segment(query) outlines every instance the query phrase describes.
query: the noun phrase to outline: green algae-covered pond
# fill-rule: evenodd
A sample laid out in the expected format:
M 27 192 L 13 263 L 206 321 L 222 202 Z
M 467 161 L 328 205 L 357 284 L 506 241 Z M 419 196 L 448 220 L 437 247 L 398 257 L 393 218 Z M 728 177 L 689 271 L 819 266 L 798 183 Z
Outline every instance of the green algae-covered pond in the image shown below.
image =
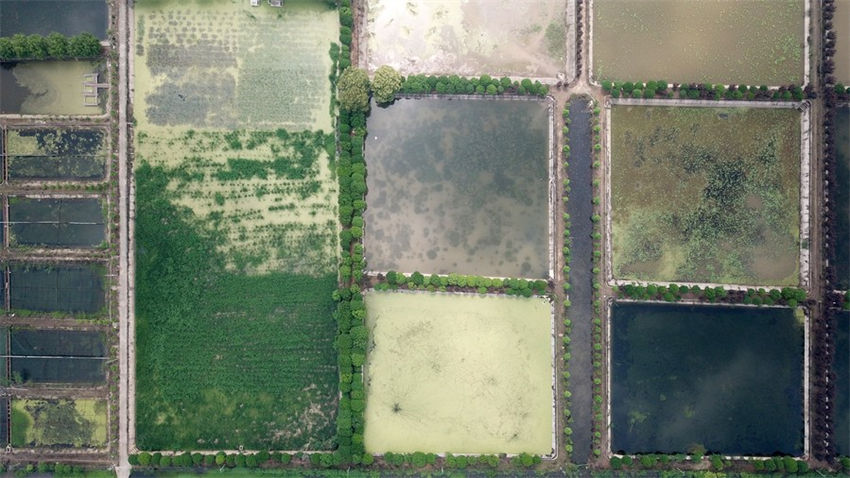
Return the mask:
M 428 98 L 400 100 L 388 108 L 373 108 L 368 121 L 368 137 L 366 142 L 367 182 L 368 187 L 365 238 L 367 261 L 371 270 L 434 273 L 456 273 L 503 277 L 546 278 L 549 273 L 549 252 L 548 203 L 549 107 L 544 101 L 474 100 Z
M 670 453 L 687 452 L 703 447 L 709 452 L 736 455 L 801 455 L 803 451 L 803 318 L 791 309 L 634 303 L 615 303 L 612 307 L 611 398 L 612 451 L 631 453 Z
M 551 305 L 546 299 L 421 293 L 373 292 L 365 295 L 370 341 L 364 373 L 366 389 L 365 432 L 364 439 L 367 452 L 381 454 L 386 452 L 519 453 L 549 454 L 552 450 L 553 372 Z

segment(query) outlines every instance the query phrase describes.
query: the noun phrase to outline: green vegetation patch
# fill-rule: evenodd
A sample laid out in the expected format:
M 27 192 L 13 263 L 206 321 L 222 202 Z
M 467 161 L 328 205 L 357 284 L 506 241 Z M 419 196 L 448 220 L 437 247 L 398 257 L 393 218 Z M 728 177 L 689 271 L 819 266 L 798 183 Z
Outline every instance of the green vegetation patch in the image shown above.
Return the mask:
M 791 109 L 648 107 L 617 105 L 612 108 L 611 165 L 613 257 L 614 274 L 617 279 L 780 285 L 797 285 L 799 279 L 800 113 Z
M 11 130 L 7 132 L 6 157 L 10 179 L 44 179 L 48 180 L 71 179 L 100 179 L 104 177 L 108 150 L 106 131 L 99 129 L 70 129 L 37 128 L 33 129 Z
M 367 362 L 364 367 L 366 398 L 364 443 L 367 452 L 382 454 L 388 452 L 518 453 L 547 454 L 552 451 L 552 366 L 551 305 L 546 299 L 390 292 L 371 292 L 365 296 L 367 314 L 366 327 L 354 326 L 349 339 L 355 344 L 368 339 Z M 353 398 L 360 384 L 352 383 L 352 410 L 362 405 L 362 400 Z M 352 362 L 363 358 L 352 354 Z
M 593 75 L 597 79 L 630 81 L 660 78 L 677 83 L 694 82 L 782 85 L 792 83 L 801 84 L 803 79 L 804 45 L 808 33 L 804 31 L 805 4 L 804 0 L 759 0 L 737 1 L 713 0 L 686 1 L 672 0 L 600 0 L 593 3 Z
M 330 449 L 333 444 L 338 384 L 336 357 L 333 345 L 336 332 L 332 294 L 337 285 L 335 267 L 316 265 L 308 273 L 297 273 L 298 266 L 251 274 L 232 269 L 223 245 L 228 239 L 226 221 L 212 221 L 179 204 L 170 185 L 184 170 L 169 170 L 143 162 L 136 171 L 137 189 L 137 309 L 137 442 L 140 449 L 234 449 L 241 445 L 249 449 Z M 325 244 L 320 241 L 312 252 L 319 255 Z M 225 167 L 218 172 L 232 174 Z M 267 164 L 256 171 L 271 169 Z
M 12 399 L 11 444 L 15 447 L 51 446 L 64 447 L 104 447 L 107 439 L 107 406 L 105 400 L 85 399 Z
M 316 129 L 331 130 L 329 77 L 333 65 L 327 51 L 339 34 L 338 13 L 323 2 L 303 0 L 287 0 L 283 8 L 252 8 L 248 2 L 211 2 L 195 3 L 188 9 L 183 1 L 138 2 L 136 6 L 136 110 L 145 113 L 139 120 L 143 130 L 147 125 L 227 128 L 248 127 L 284 127 L 291 130 Z

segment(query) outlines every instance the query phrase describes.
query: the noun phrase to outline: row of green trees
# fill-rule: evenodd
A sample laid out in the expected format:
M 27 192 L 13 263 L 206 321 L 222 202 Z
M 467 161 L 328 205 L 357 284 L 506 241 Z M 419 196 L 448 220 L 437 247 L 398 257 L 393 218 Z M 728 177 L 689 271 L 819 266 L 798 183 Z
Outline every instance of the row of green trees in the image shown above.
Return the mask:
M 732 466 L 732 462 L 719 455 L 712 455 L 705 457 L 700 453 L 688 455 L 682 454 L 671 455 L 659 454 L 613 456 L 610 460 L 610 467 L 614 470 L 633 469 L 652 469 L 663 468 L 676 469 L 680 463 L 690 462 L 698 464 L 707 458 L 712 471 L 719 472 Z M 773 457 L 766 459 L 757 459 L 750 462 L 754 470 L 760 472 L 784 472 L 790 474 L 803 474 L 809 471 L 808 463 L 802 460 L 798 460 L 792 457 Z
M 602 367 L 603 361 L 603 336 L 601 312 L 602 254 L 601 207 L 600 184 L 594 180 L 592 184 L 594 196 L 592 200 L 593 212 L 591 219 L 593 225 L 592 240 L 593 249 L 592 256 L 593 273 L 592 286 L 592 362 L 593 368 L 592 377 L 593 391 L 592 408 L 593 418 L 592 453 L 595 458 L 601 457 L 602 443 L 602 435 L 606 430 L 603 406 L 603 393 L 602 384 L 605 378 Z M 592 121 L 593 149 L 594 160 L 591 166 L 595 170 L 599 170 L 601 163 L 601 148 L 600 143 L 601 129 L 599 121 L 601 111 L 594 100 Z
M 484 75 L 477 77 L 466 78 L 457 75 L 441 76 L 412 75 L 404 79 L 400 92 L 407 94 L 466 94 L 491 95 L 511 94 L 535 96 L 547 96 L 549 87 L 537 81 L 533 81 L 527 78 L 519 81 L 512 81 L 508 76 L 499 79 Z
M 749 289 L 745 291 L 727 290 L 721 286 L 706 286 L 702 288 L 696 284 L 691 286 L 671 284 L 666 286 L 654 284 L 643 285 L 637 284 L 627 284 L 623 286 L 615 287 L 614 290 L 618 297 L 623 297 L 638 300 L 663 300 L 669 302 L 677 301 L 687 298 L 711 302 L 721 301 L 754 305 L 787 305 L 791 307 L 795 307 L 806 300 L 806 290 L 799 288 L 787 287 L 780 289 L 767 290 L 763 288 L 755 289 Z
M 615 98 L 642 98 L 646 99 L 657 98 L 700 99 L 719 100 L 765 100 L 800 101 L 807 97 L 813 97 L 813 90 L 808 91 L 797 85 L 790 85 L 772 89 L 765 85 L 758 86 L 713 84 L 707 83 L 696 84 L 670 85 L 664 80 L 645 82 L 625 82 L 602 80 L 600 83 L 604 91 Z
M 545 294 L 548 286 L 547 282 L 543 280 L 530 280 L 511 278 L 502 279 L 452 273 L 448 275 L 441 276 L 436 274 L 427 277 L 418 271 L 408 275 L 394 271 L 388 271 L 383 281 L 379 279 L 375 286 L 376 290 L 386 290 L 404 288 L 412 290 L 421 289 L 432 291 L 446 291 L 449 287 L 474 290 L 479 293 L 497 292 L 509 295 L 518 295 L 529 297 L 536 294 L 541 295 Z
M 572 326 L 569 316 L 570 300 L 567 296 L 564 301 L 564 321 L 563 352 L 562 357 L 564 370 L 562 380 L 564 391 L 563 395 L 564 405 L 563 409 L 565 426 L 563 431 L 564 435 L 564 447 L 567 454 L 573 453 L 571 402 L 569 362 L 571 358 L 570 349 Z M 562 117 L 565 125 L 562 131 L 564 145 L 562 149 L 563 159 L 563 196 L 564 208 L 566 211 L 570 190 L 570 180 L 567 172 L 570 158 L 569 134 L 570 116 L 570 105 L 568 101 L 562 112 Z M 569 214 L 565 212 L 563 216 L 564 225 L 563 236 L 564 245 L 562 251 L 564 260 L 563 279 L 565 284 L 570 284 L 571 234 L 571 219 Z M 568 294 L 569 290 L 564 291 Z
M 35 34 L 28 35 L 18 34 L 8 37 L 0 37 L 0 61 L 21 60 L 66 59 L 75 58 L 95 58 L 100 56 L 102 51 L 100 41 L 90 33 L 83 33 L 70 37 L 55 32 L 46 36 Z

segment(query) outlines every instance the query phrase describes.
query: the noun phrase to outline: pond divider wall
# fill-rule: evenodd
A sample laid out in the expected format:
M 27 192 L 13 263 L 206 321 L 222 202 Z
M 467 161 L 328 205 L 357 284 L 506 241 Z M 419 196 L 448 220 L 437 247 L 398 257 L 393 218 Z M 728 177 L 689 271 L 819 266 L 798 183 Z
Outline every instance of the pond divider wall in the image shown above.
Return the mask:
M 570 148 L 570 159 L 567 173 L 570 183 L 567 211 L 570 216 L 570 284 L 569 297 L 571 305 L 567 317 L 572 318 L 569 367 L 570 410 L 573 447 L 571 463 L 586 464 L 591 453 L 592 443 L 593 392 L 592 375 L 592 303 L 593 291 L 591 286 L 593 281 L 592 262 L 593 246 L 592 242 L 593 224 L 591 220 L 593 213 L 592 166 L 594 156 L 591 148 L 592 140 L 591 124 L 592 118 L 591 106 L 588 99 L 572 99 L 569 104 L 570 108 L 569 142 Z
M 613 264 L 611 168 L 612 157 L 611 136 L 612 127 L 611 112 L 613 106 L 621 105 L 632 106 L 726 108 L 796 109 L 801 113 L 800 164 L 800 183 L 799 280 L 798 286 L 806 289 L 810 287 L 810 203 L 811 121 L 811 105 L 809 101 L 797 102 L 782 102 L 778 101 L 760 102 L 718 100 L 617 99 L 609 98 L 604 102 L 603 127 L 605 134 L 604 140 L 605 212 L 604 256 L 607 266 L 605 270 L 605 279 L 611 287 L 632 284 L 646 285 L 653 284 L 666 286 L 672 284 L 705 287 L 723 287 L 729 290 L 745 290 L 755 287 L 762 287 L 767 290 L 780 289 L 784 286 L 765 286 L 758 284 L 729 284 L 682 281 L 668 282 L 618 279 L 614 277 Z

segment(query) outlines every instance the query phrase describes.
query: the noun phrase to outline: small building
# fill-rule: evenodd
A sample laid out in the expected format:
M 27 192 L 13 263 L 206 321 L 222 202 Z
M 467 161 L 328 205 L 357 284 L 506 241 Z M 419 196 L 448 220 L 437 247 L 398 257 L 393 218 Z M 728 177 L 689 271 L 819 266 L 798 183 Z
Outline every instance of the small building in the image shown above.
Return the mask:
M 269 0 L 269 5 L 273 7 L 281 7 L 282 5 L 283 0 Z
M 260 0 L 250 0 L 252 8 L 253 7 L 258 7 L 259 5 Z

